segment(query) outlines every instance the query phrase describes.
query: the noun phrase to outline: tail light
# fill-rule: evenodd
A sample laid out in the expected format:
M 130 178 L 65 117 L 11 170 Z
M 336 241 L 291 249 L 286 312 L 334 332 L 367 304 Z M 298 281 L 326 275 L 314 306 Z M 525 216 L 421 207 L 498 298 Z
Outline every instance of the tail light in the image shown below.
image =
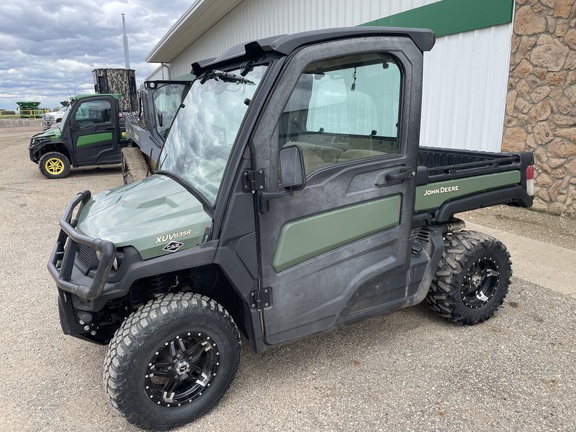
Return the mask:
M 533 196 L 534 194 L 534 186 L 535 176 L 534 165 L 529 165 L 526 169 L 526 188 L 528 195 Z

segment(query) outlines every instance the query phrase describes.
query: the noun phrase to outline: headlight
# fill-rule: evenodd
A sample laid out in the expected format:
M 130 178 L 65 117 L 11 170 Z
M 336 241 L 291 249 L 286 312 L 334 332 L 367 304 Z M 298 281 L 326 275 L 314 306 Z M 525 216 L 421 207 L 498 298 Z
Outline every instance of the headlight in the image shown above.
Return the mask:
M 49 139 L 42 137 L 44 138 L 37 138 L 32 140 L 31 143 L 31 147 L 35 147 L 45 143 L 49 141 Z
M 116 254 L 113 261 L 112 267 L 114 270 L 118 270 L 119 266 L 118 260 Z M 102 252 L 98 250 L 96 250 L 96 256 L 99 261 L 101 260 L 102 256 Z

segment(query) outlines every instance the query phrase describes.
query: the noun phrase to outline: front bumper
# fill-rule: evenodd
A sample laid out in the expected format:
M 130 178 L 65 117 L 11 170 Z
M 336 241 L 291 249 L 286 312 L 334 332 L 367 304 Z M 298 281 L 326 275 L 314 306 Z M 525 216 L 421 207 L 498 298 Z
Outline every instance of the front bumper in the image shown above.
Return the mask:
M 35 140 L 31 139 L 28 147 L 29 155 L 30 160 L 35 163 L 38 164 L 39 160 L 39 146 L 35 145 Z
M 48 262 L 48 271 L 55 281 L 57 286 L 62 290 L 75 295 L 84 300 L 94 300 L 102 295 L 109 274 L 112 268 L 117 253 L 113 242 L 83 235 L 77 232 L 75 228 L 78 222 L 77 218 L 72 219 L 76 207 L 79 207 L 75 215 L 79 215 L 85 205 L 91 197 L 90 191 L 85 190 L 77 194 L 68 205 L 60 221 L 61 229 L 56 244 L 53 249 Z M 72 273 L 74 269 L 76 256 L 81 245 L 99 252 L 99 262 L 95 272 L 90 277 L 85 279 L 86 284 L 72 282 Z
M 136 281 L 162 274 L 175 272 L 203 266 L 214 263 L 218 241 L 213 241 L 197 247 L 180 251 L 176 254 L 167 254 L 144 260 L 134 246 L 115 247 L 114 242 L 84 235 L 76 230 L 79 216 L 92 196 L 88 190 L 79 193 L 68 205 L 60 221 L 60 233 L 50 256 L 47 267 L 58 288 L 60 320 L 64 333 L 86 340 L 98 343 L 107 343 L 124 318 L 138 305 L 147 300 L 146 292 L 142 298 L 139 290 L 130 294 L 130 289 Z

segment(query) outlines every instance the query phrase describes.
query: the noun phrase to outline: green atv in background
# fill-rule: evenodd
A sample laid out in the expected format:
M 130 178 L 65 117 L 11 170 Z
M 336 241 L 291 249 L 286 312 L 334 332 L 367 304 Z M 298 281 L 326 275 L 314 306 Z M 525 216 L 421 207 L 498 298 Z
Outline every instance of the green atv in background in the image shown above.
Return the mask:
M 90 95 L 80 95 L 72 98 L 70 106 L 61 121 L 50 128 L 32 137 L 29 146 L 30 159 L 38 165 L 42 174 L 51 179 L 64 178 L 69 174 L 72 167 L 117 164 L 121 163 L 121 149 L 130 143 L 125 138 L 124 118 L 118 107 L 119 94 L 92 94 Z
M 194 420 L 215 407 L 233 381 L 240 361 L 240 331 L 255 352 L 426 301 L 438 314 L 458 324 L 473 325 L 491 318 L 507 296 L 512 273 L 510 257 L 502 242 L 483 234 L 466 230 L 463 222 L 454 217 L 456 213 L 498 204 L 530 207 L 534 179 L 533 156 L 529 153 L 494 153 L 419 147 L 424 53 L 434 47 L 434 34 L 428 30 L 362 27 L 318 31 L 267 38 L 231 48 L 217 58 L 192 64 L 196 79 L 186 93 L 168 132 L 153 175 L 94 196 L 82 190 L 67 207 L 60 222 L 60 232 L 47 266 L 58 288 L 60 320 L 64 333 L 95 343 L 108 344 L 103 378 L 110 402 L 130 422 L 145 429 L 170 429 Z M 39 156 L 46 170 L 57 150 Z M 72 135 L 78 142 L 79 125 L 73 126 Z

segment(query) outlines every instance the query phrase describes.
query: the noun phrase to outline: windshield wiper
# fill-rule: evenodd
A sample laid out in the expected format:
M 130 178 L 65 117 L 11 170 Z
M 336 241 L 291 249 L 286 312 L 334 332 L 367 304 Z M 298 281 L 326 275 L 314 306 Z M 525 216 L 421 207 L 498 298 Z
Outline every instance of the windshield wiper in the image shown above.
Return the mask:
M 229 82 L 254 85 L 255 83 L 241 76 L 226 72 L 217 70 L 213 70 L 205 74 L 200 83 L 203 84 L 209 79 L 217 79 L 221 80 L 225 82 Z

